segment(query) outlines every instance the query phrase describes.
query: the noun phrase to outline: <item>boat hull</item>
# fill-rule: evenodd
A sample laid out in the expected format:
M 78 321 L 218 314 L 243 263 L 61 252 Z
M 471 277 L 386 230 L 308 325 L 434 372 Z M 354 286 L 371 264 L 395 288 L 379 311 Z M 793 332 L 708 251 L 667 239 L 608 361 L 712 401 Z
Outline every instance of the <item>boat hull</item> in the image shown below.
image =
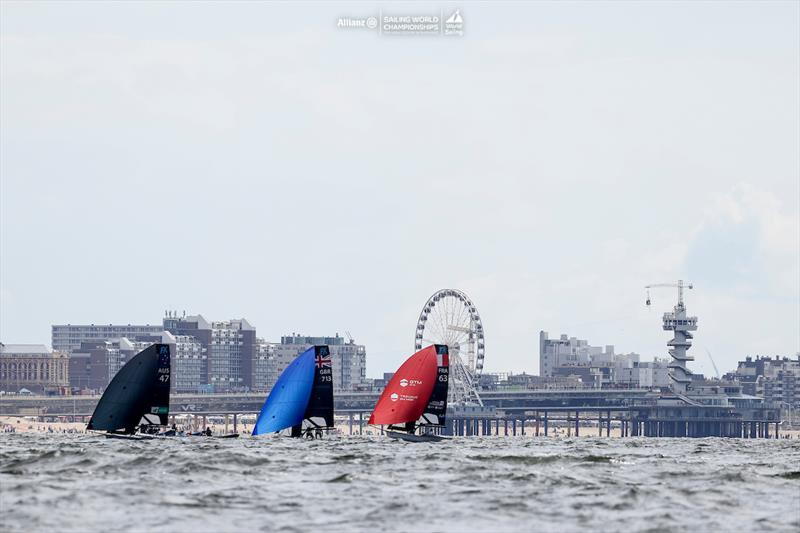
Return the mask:
M 153 435 L 131 434 L 125 434 L 105 433 L 104 436 L 109 439 L 130 440 L 138 441 L 147 440 L 152 440 L 156 437 Z
M 390 438 L 397 440 L 401 440 L 409 442 L 438 442 L 446 440 L 449 440 L 448 437 L 430 434 L 423 434 L 421 435 L 409 433 L 393 431 L 386 431 L 386 435 Z

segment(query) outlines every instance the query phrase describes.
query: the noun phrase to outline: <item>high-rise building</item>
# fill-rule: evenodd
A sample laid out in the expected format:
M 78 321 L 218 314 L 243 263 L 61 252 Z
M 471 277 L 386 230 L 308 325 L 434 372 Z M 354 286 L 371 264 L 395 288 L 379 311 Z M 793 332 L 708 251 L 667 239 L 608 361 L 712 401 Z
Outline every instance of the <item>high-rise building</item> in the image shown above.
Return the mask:
M 196 393 L 202 390 L 207 383 L 207 348 L 195 337 L 191 335 L 174 335 L 175 347 L 171 357 L 172 375 L 172 387 L 175 392 L 184 393 Z
M 124 337 L 131 339 L 145 335 L 160 335 L 163 327 L 155 325 L 116 325 L 112 324 L 104 325 L 77 325 L 67 324 L 65 325 L 52 325 L 51 332 L 51 344 L 54 351 L 69 353 L 81 347 L 81 343 L 101 342 L 111 339 L 116 339 Z
M 605 356 L 613 361 L 614 351 L 613 346 L 600 347 L 590 346 L 586 340 L 582 340 L 562 334 L 559 339 L 549 339 L 548 333 L 540 330 L 539 341 L 539 368 L 540 376 L 551 377 L 555 374 L 555 368 L 562 366 L 588 366 L 591 358 Z
M 172 364 L 174 373 L 173 380 L 176 384 L 174 389 L 178 392 L 198 392 L 207 388 L 210 382 L 208 361 L 209 351 L 212 341 L 212 325 L 201 315 L 178 316 L 177 313 L 168 311 L 163 320 L 163 328 L 176 337 L 176 349 Z
M 256 339 L 255 356 L 253 363 L 253 379 L 252 390 L 264 392 L 270 390 L 278 376 L 275 357 L 275 348 L 276 344 L 268 342 L 263 339 Z
M 275 376 L 277 377 L 294 359 L 298 355 L 310 346 L 317 345 L 329 345 L 331 353 L 334 389 L 341 391 L 352 391 L 364 384 L 366 380 L 366 349 L 364 345 L 359 345 L 352 339 L 346 342 L 344 338 L 337 334 L 333 337 L 316 337 L 293 334 L 292 336 L 281 336 L 281 343 L 274 345 Z M 269 383 L 270 388 L 274 381 Z
M 252 389 L 253 362 L 255 357 L 256 341 L 256 330 L 244 319 L 212 322 L 212 330 L 211 343 L 208 349 L 208 372 L 209 382 L 213 387 L 215 392 L 239 391 Z
M 210 322 L 201 315 L 180 316 L 176 313 L 168 312 L 163 321 L 164 329 L 177 336 L 183 336 L 182 346 L 177 347 L 178 360 L 182 366 L 175 369 L 181 390 L 187 392 L 199 381 L 200 390 L 207 387 L 215 392 L 242 391 L 253 389 L 253 366 L 256 356 L 256 329 L 244 319 Z M 183 371 L 190 372 L 191 376 L 181 377 Z

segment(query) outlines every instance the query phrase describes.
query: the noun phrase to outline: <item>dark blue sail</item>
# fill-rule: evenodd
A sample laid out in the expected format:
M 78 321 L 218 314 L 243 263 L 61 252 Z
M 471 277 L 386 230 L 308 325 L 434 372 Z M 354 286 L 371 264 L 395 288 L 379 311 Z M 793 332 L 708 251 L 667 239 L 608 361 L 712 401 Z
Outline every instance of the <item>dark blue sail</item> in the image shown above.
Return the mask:
M 311 395 L 315 374 L 315 348 L 311 347 L 296 358 L 283 372 L 273 387 L 261 410 L 251 435 L 257 435 L 276 432 L 302 423 Z

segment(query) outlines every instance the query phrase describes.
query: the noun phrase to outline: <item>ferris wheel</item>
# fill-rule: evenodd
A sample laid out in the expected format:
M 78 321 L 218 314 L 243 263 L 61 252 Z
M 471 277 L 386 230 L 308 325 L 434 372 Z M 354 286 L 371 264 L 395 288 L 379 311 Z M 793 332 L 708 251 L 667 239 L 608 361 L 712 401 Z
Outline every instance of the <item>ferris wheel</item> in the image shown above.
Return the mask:
M 484 332 L 482 322 L 476 307 L 466 294 L 457 289 L 442 289 L 433 294 L 424 305 L 418 319 L 415 336 L 415 350 L 420 350 L 424 345 L 437 344 L 446 344 L 449 350 L 450 370 L 450 382 L 448 390 L 448 402 L 453 403 L 476 403 L 483 405 L 477 390 L 477 383 L 484 366 L 485 351 Z

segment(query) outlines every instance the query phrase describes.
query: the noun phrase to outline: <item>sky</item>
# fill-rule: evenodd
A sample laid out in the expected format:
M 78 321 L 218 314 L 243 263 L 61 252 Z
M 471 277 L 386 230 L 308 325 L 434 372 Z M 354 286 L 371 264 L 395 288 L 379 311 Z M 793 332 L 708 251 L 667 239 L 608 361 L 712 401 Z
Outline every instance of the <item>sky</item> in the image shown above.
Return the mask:
M 668 333 L 661 330 L 661 313 L 670 310 L 678 296 L 673 289 L 654 289 L 648 310 L 643 285 L 688 280 L 687 309 L 700 318 L 690 369 L 712 375 L 708 351 L 724 373 L 746 355 L 793 355 L 800 350 L 800 8 L 797 2 L 354 3 L 0 2 L 0 340 L 5 343 L 50 343 L 50 325 L 65 323 L 160 323 L 167 308 L 216 320 L 246 317 L 268 341 L 295 332 L 313 336 L 348 332 L 367 347 L 368 376 L 394 370 L 413 350 L 413 333 L 422 304 L 439 288 L 464 290 L 478 307 L 486 335 L 486 371 L 538 372 L 538 333 L 567 334 L 649 358 L 666 356 Z M 464 36 L 401 36 L 336 26 L 340 17 L 450 13 L 458 8 L 464 20 Z

